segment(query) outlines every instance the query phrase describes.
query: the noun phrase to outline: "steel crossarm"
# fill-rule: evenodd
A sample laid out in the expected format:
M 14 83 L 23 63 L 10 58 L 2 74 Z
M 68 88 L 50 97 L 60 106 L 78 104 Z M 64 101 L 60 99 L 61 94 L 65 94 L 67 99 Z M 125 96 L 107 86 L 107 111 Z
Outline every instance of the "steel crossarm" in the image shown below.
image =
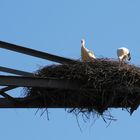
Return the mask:
M 40 51 L 24 47 L 17 45 L 16 45 L 2 41 L 0 41 L 0 48 L 6 49 L 17 52 L 22 53 L 28 55 L 29 55 L 40 58 L 56 62 L 64 64 L 67 64 L 77 62 L 76 60 L 71 59 L 55 55 Z
M 15 76 L 6 76 L 0 75 L 0 86 L 9 86 L 26 87 L 33 87 L 48 88 L 52 88 L 65 89 L 69 89 L 73 90 L 77 89 L 77 90 L 81 87 L 81 83 L 80 82 L 75 80 L 61 79 L 47 78 L 31 77 Z
M 9 68 L 1 66 L 0 67 L 0 71 L 8 73 L 13 74 L 24 76 L 32 77 L 35 76 L 33 73 L 23 71 Z M 17 86 L 10 86 L 6 87 L 2 88 L 1 87 L 0 92 L 1 90 L 0 95 L 4 95 L 4 91 L 5 92 L 9 90 L 13 90 L 11 89 L 17 88 Z
M 1 66 L 0 67 L 0 71 L 13 74 L 27 76 L 34 76 L 34 74 L 32 73 L 19 70 L 14 69 Z

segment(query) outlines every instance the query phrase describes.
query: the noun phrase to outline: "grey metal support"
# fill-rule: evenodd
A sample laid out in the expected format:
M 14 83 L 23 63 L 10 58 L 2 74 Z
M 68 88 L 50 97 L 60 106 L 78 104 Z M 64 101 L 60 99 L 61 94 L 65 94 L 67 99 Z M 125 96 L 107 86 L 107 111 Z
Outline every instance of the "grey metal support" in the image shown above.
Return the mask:
M 59 56 L 58 56 L 51 54 L 47 53 L 32 49 L 24 47 L 17 45 L 16 45 L 9 43 L 1 41 L 0 42 L 0 48 L 6 49 L 17 52 L 22 53 L 28 55 L 34 56 L 40 58 L 52 61 L 65 64 L 72 63 L 76 62 L 76 60 L 71 60 L 73 59 L 66 58 Z
M 33 76 L 33 73 L 23 71 L 9 68 L 1 66 L 0 67 L 0 71 L 13 74 L 27 76 Z
M 8 87 L 1 88 L 0 91 L 6 92 L 7 91 L 17 88 L 17 86 L 6 86 Z M 0 94 L 1 96 L 1 92 Z
M 27 87 L 33 87 L 50 88 L 67 89 L 76 90 L 74 89 L 79 89 L 81 87 L 81 83 L 79 81 L 63 79 L 59 79 L 45 78 L 30 77 L 26 77 L 12 76 L 0 76 L 0 86 L 10 86 Z
M 6 98 L 7 99 L 14 101 L 14 98 L 11 96 L 5 93 L 4 91 L 0 90 L 0 95 Z
M 32 77 L 35 75 L 32 73 L 23 71 L 9 68 L 0 66 L 0 71 L 13 74 L 24 76 Z M 0 91 L 0 94 L 1 96 L 3 91 L 4 93 L 5 92 L 9 90 L 11 90 L 15 88 L 17 88 L 17 86 L 10 86 L 6 87 L 0 89 L 1 92 L 2 91 L 1 93 Z M 4 95 L 4 94 L 3 93 L 3 95 Z
M 64 95 L 63 99 L 54 101 L 50 99 L 49 101 L 49 99 L 45 102 L 47 103 L 43 103 L 43 101 L 37 98 L 30 99 L 26 98 L 15 98 L 14 97 L 15 101 L 3 98 L 0 98 L 0 108 L 92 108 L 96 106 L 97 107 L 101 106 L 99 105 L 101 104 L 97 101 L 94 102 L 94 106 L 93 103 L 89 102 L 88 101 L 86 105 L 84 102 L 74 102 L 74 104 L 73 104 L 69 102 L 69 98 L 66 98 L 66 100 Z M 121 104 L 118 102 L 117 104 L 115 103 L 110 104 L 109 107 L 110 108 L 130 108 L 131 106 L 131 104 L 130 103 L 123 105 L 125 104 Z M 77 101 L 76 98 L 75 101 Z M 57 95 L 56 96 L 57 98 Z

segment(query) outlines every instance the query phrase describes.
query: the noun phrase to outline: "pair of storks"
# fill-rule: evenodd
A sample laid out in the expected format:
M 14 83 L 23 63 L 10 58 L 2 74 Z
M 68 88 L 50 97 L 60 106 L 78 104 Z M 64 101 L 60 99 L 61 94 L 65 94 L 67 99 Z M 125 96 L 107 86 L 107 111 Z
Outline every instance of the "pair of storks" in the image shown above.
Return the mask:
M 94 59 L 96 59 L 96 57 L 93 51 L 88 50 L 85 46 L 85 41 L 83 38 L 81 41 L 81 57 L 82 61 L 87 62 L 85 61 L 90 61 Z M 127 60 L 130 61 L 131 59 L 130 51 L 126 48 L 124 47 L 119 48 L 117 49 L 117 53 L 118 59 L 120 62 L 127 61 Z

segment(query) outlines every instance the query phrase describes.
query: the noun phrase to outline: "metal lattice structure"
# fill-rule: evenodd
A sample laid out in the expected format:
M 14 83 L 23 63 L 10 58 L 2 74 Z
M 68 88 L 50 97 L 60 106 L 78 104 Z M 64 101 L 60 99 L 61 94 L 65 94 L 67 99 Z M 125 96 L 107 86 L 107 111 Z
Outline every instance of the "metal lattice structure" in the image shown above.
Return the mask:
M 76 81 L 64 80 L 56 79 L 49 77 L 51 78 L 40 78 L 35 75 L 32 73 L 14 69 L 0 66 L 0 71 L 13 74 L 17 76 L 8 76 L 0 75 L 0 86 L 7 86 L 5 87 L 0 89 L 0 95 L 4 97 L 5 98 L 0 98 L 0 108 L 36 108 L 41 107 L 43 108 L 45 106 L 41 106 L 39 102 L 38 103 L 35 99 L 21 98 L 15 98 L 6 93 L 8 92 L 7 91 L 20 87 L 39 87 L 44 88 L 51 87 L 49 88 L 68 89 L 76 90 L 81 86 Z M 13 51 L 40 58 L 47 60 L 53 61 L 58 63 L 65 64 L 75 63 L 77 61 L 75 60 L 51 54 L 28 48 L 12 44 L 6 42 L 0 41 L 0 48 L 5 49 L 12 51 Z M 60 105 L 56 107 L 65 107 Z M 54 106 L 49 106 L 52 107 Z

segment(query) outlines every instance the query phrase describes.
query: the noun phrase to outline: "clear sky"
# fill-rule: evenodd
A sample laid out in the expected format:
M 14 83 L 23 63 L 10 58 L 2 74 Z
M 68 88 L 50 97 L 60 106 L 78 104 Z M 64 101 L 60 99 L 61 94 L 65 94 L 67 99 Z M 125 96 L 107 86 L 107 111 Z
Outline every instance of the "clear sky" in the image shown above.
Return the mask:
M 0 0 L 0 40 L 25 46 L 31 48 L 71 58 L 78 59 L 80 58 L 80 42 L 81 38 L 85 38 L 86 42 L 86 47 L 94 51 L 97 57 L 105 57 L 116 58 L 116 49 L 123 46 L 129 48 L 132 54 L 132 63 L 140 66 L 140 1 L 138 0 L 10 0 Z M 79 117 L 79 121 L 83 131 L 82 134 L 79 129 L 74 115 L 68 114 L 62 109 L 50 109 L 49 111 L 50 121 L 47 120 L 47 115 L 40 116 L 41 112 L 40 110 L 35 116 L 36 109 L 0 109 L 0 138 L 4 140 L 19 140 L 39 140 L 37 139 L 46 140 L 46 139 L 53 140 L 57 139 L 64 140 L 80 139 L 81 140 L 94 140 L 92 139 L 100 140 L 105 139 L 112 140 L 125 139 L 129 140 L 134 139 L 138 139 L 139 137 L 140 123 L 139 125 L 140 117 L 140 110 L 137 110 L 131 117 L 127 111 L 123 111 L 120 109 L 114 109 L 110 112 L 119 120 L 111 123 L 109 127 L 106 128 L 107 124 L 100 118 L 94 122 L 95 118 L 86 124 Z M 49 65 L 55 63 L 17 53 L 16 53 L 1 49 L 0 52 L 1 65 L 31 72 L 35 71 L 41 66 Z M 15 90 L 8 92 L 14 96 L 18 96 L 22 94 L 23 90 Z

